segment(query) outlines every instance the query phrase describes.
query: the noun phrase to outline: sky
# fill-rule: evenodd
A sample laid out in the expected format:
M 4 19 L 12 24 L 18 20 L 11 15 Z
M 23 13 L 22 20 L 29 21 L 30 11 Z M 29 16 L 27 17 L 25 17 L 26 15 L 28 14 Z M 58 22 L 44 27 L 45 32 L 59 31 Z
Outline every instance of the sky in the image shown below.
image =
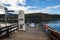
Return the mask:
M 13 10 L 17 11 L 20 10 L 24 10 L 25 13 L 38 13 L 39 12 L 52 14 L 60 14 L 60 0 L 0 0 L 1 1 L 3 6 L 8 8 L 9 10 Z

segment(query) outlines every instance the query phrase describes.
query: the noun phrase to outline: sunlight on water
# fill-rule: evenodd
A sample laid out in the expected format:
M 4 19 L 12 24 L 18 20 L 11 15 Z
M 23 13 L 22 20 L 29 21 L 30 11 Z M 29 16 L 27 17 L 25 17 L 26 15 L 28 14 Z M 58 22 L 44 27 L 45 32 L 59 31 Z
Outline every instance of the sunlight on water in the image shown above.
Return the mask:
M 60 32 L 60 21 L 56 21 L 48 23 L 48 26 L 54 29 L 55 29 L 55 30 Z

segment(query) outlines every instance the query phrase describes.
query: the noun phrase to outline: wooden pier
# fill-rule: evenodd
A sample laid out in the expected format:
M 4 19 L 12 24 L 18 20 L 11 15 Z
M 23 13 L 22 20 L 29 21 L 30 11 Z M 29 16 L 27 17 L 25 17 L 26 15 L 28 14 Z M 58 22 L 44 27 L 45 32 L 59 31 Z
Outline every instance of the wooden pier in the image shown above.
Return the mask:
M 26 31 L 18 31 L 14 33 L 8 37 L 3 39 L 4 40 L 49 40 L 49 38 L 45 32 L 43 31 L 42 26 L 36 27 L 33 28 L 29 27 L 26 26 Z
M 49 27 L 48 30 L 50 32 L 50 36 L 49 36 L 51 40 L 60 40 L 60 32 L 57 31 Z

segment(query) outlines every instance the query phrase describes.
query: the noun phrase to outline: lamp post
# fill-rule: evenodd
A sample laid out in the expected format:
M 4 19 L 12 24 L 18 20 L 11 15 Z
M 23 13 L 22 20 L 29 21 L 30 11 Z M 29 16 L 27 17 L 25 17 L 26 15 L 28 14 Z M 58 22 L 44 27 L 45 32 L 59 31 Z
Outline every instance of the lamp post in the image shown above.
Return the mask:
M 5 8 L 5 26 L 7 26 L 7 18 L 6 14 L 7 8 Z
M 4 11 L 3 13 L 5 14 L 5 26 L 7 26 L 6 14 L 6 10 L 8 9 L 2 6 L 3 4 L 0 0 L 0 9 Z

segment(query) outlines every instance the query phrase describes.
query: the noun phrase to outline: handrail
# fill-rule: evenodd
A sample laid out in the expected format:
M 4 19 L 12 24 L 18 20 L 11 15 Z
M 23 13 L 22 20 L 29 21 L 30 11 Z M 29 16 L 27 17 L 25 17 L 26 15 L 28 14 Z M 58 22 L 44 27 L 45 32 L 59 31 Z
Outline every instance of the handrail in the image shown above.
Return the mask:
M 5 27 L 0 28 L 0 39 L 7 37 L 9 37 L 11 33 L 18 29 L 18 24 L 12 24 L 14 25 L 10 25 Z
M 48 30 L 50 32 L 50 36 L 51 40 L 60 40 L 60 33 L 55 30 L 54 29 L 49 27 Z

